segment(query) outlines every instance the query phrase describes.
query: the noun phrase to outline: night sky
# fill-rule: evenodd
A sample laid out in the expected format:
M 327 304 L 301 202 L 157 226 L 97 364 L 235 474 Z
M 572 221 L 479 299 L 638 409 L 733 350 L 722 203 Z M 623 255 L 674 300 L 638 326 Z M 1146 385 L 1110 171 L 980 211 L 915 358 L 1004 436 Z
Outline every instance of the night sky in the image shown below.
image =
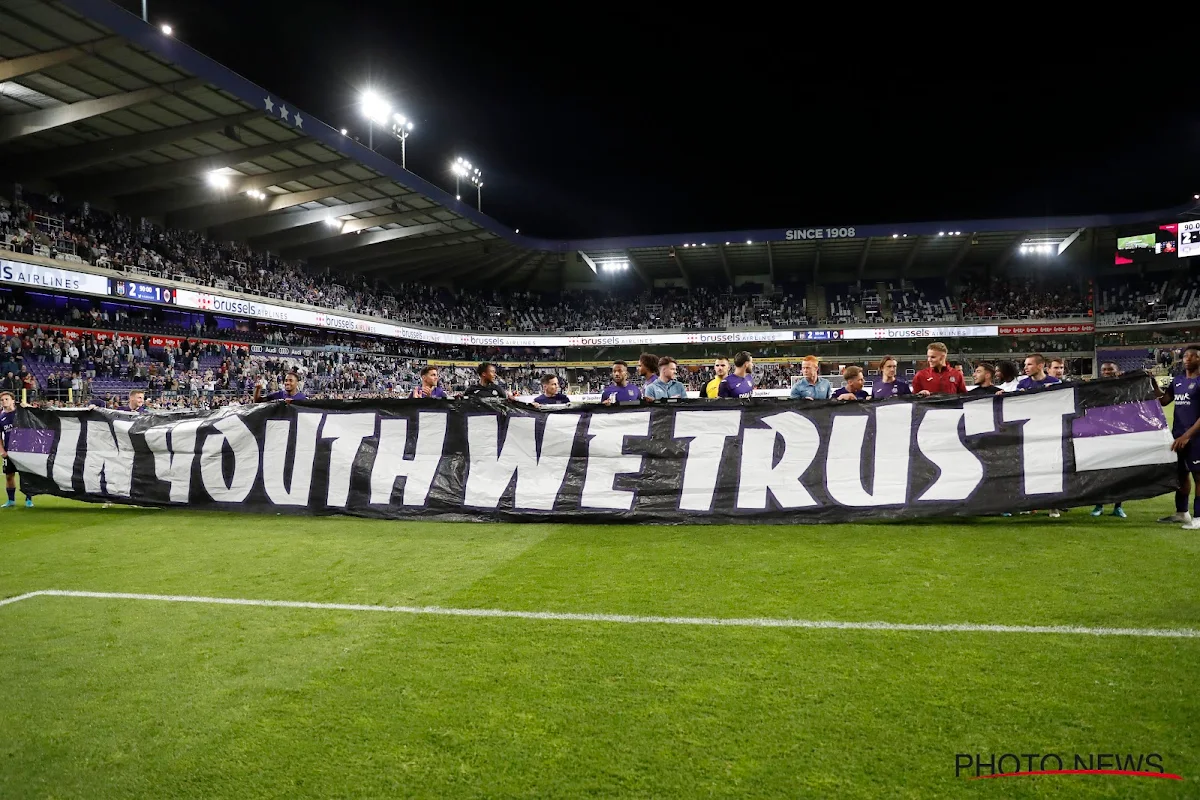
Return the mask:
M 1037 64 L 1038 42 L 988 53 L 979 41 L 903 41 L 890 51 L 765 15 L 743 23 L 726 16 L 685 19 L 655 11 L 632 16 L 606 7 L 563 4 L 560 10 L 527 14 L 494 3 L 477 9 L 446 3 L 335 3 L 292 0 L 150 0 L 151 22 L 171 22 L 179 38 L 312 115 L 367 138 L 357 99 L 364 88 L 375 88 L 417 123 L 408 148 L 410 170 L 452 191 L 449 161 L 462 154 L 484 170 L 483 211 L 532 236 L 572 237 L 1148 210 L 1179 205 L 1200 189 L 1200 122 L 1199 91 L 1182 92 L 1189 80 L 1161 59 L 1104 59 L 1095 63 L 1062 56 L 1069 68 Z M 400 162 L 399 144 L 376 137 L 377 149 Z M 907 67 L 916 57 L 939 66 Z M 140 14 L 138 0 L 122 3 Z

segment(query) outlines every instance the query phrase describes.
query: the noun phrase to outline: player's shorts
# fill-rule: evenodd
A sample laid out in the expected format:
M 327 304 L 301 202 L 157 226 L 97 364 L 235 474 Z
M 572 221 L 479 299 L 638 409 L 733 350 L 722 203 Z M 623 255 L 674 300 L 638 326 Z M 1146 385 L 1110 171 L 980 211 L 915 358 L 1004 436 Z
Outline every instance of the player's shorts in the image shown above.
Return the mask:
M 3 463 L 2 471 L 4 475 L 17 475 L 17 469 L 12 459 L 6 456 L 2 459 Z
M 1181 484 L 1192 474 L 1200 474 L 1200 443 L 1190 442 L 1185 448 L 1177 453 L 1177 472 Z

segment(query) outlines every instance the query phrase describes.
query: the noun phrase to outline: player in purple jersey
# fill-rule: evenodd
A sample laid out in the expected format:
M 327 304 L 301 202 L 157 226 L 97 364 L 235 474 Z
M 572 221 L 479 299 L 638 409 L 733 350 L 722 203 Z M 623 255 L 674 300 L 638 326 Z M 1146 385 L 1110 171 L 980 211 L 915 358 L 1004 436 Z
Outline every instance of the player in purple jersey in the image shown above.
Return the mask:
M 571 400 L 564 394 L 560 393 L 559 380 L 557 376 L 552 374 L 546 374 L 541 378 L 542 394 L 538 396 L 533 400 L 532 404 L 536 409 L 546 405 L 554 405 L 569 404 Z
M 644 380 L 645 386 L 649 385 L 657 380 L 657 374 L 659 370 L 659 360 L 658 356 L 647 353 L 640 355 L 638 366 L 638 373 Z
M 288 372 L 284 379 L 284 389 L 262 397 L 263 383 L 256 384 L 253 398 L 254 402 L 281 400 L 289 401 L 306 400 L 306 395 L 299 391 L 299 375 L 295 372 Z
M 412 390 L 410 397 L 414 399 L 446 399 L 445 391 L 438 385 L 439 375 L 437 368 L 431 365 L 427 365 L 420 370 L 420 382 Z
M 15 395 L 8 391 L 2 391 L 0 395 L 0 459 L 5 477 L 7 498 L 5 503 L 0 508 L 11 508 L 15 506 L 17 468 L 8 455 L 8 449 L 11 431 L 16 428 L 16 404 Z M 32 495 L 26 494 L 25 506 L 29 508 L 33 507 Z
M 911 386 L 905 381 L 897 379 L 896 375 L 898 365 L 896 359 L 890 355 L 884 357 L 880 362 L 881 380 L 875 383 L 872 390 L 872 398 L 877 399 L 884 399 L 892 397 L 911 395 Z
M 845 383 L 844 387 L 834 392 L 834 399 L 840 401 L 866 401 L 869 397 L 863 387 L 864 382 L 861 368 L 852 365 L 846 367 L 843 371 L 843 376 Z
M 628 364 L 624 360 L 613 361 L 612 370 L 612 376 L 613 382 L 603 389 L 601 395 L 601 402 L 607 405 L 626 402 L 638 402 L 642 396 L 640 388 L 636 385 L 629 382 Z M 657 358 L 654 363 L 657 367 Z
M 1184 350 L 1183 357 L 1184 373 L 1174 376 L 1170 392 L 1163 392 L 1155 381 L 1155 386 L 1161 405 L 1166 406 L 1174 403 L 1174 415 L 1171 434 L 1176 437 L 1171 449 L 1178 454 L 1178 471 L 1180 487 L 1175 496 L 1175 515 L 1159 518 L 1158 522 L 1182 522 L 1185 529 L 1200 531 L 1200 495 L 1194 500 L 1192 515 L 1188 513 L 1188 501 L 1192 486 L 1200 476 L 1200 443 L 1194 442 L 1194 438 L 1200 431 L 1200 348 L 1189 346 Z
M 1045 372 L 1046 360 L 1043 355 L 1035 353 L 1027 356 L 1024 363 L 1025 377 L 1019 380 L 1016 387 L 1016 391 L 1024 391 L 1061 383 L 1060 379 Z
M 750 374 L 753 364 L 751 353 L 742 350 L 734 356 L 734 369 L 718 387 L 718 398 L 749 398 L 753 396 L 754 383 Z
M 117 410 L 141 414 L 148 414 L 150 410 L 145 403 L 145 393 L 141 390 L 131 390 L 128 396 L 127 406 L 122 407 Z

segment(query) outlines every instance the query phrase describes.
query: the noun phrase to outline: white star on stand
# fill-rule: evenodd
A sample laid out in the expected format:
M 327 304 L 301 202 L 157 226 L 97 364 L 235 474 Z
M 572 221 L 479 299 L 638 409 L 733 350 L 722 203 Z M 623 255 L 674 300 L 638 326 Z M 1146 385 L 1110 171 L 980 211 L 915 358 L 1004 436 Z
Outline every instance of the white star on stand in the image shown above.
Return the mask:
M 303 120 L 299 112 L 296 112 L 294 115 L 295 123 L 296 127 L 301 128 L 303 127 Z
M 282 120 L 287 121 L 289 117 L 289 113 L 286 106 L 281 105 L 279 110 L 280 112 L 280 116 Z
M 264 102 L 265 110 L 269 113 L 273 113 L 275 109 L 274 104 L 271 98 L 268 96 L 264 98 Z

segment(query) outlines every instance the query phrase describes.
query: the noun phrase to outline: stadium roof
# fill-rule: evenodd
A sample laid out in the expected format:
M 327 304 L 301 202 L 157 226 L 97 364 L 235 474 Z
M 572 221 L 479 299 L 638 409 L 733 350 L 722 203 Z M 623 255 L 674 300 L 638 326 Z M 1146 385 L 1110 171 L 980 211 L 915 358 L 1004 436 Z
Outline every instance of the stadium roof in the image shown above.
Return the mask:
M 626 264 L 641 280 L 680 279 L 688 283 L 732 283 L 738 275 L 770 275 L 773 280 L 809 282 L 830 275 L 939 270 L 1004 262 L 1029 241 L 1060 243 L 1082 230 L 1100 229 L 1088 244 L 1103 253 L 1115 250 L 1114 227 L 1179 217 L 1188 207 L 1130 215 L 942 222 L 895 225 L 855 225 L 852 219 L 836 226 L 567 241 L 539 239 L 519 234 L 307 113 L 293 103 L 247 80 L 107 0 L 0 0 L 0 174 L 35 189 L 48 188 L 135 216 L 153 217 L 172 227 L 208 231 L 212 237 L 239 240 L 332 270 L 364 273 L 399 281 L 432 278 L 521 286 L 556 285 L 612 260 Z M 211 172 L 225 176 L 220 189 L 209 180 Z

